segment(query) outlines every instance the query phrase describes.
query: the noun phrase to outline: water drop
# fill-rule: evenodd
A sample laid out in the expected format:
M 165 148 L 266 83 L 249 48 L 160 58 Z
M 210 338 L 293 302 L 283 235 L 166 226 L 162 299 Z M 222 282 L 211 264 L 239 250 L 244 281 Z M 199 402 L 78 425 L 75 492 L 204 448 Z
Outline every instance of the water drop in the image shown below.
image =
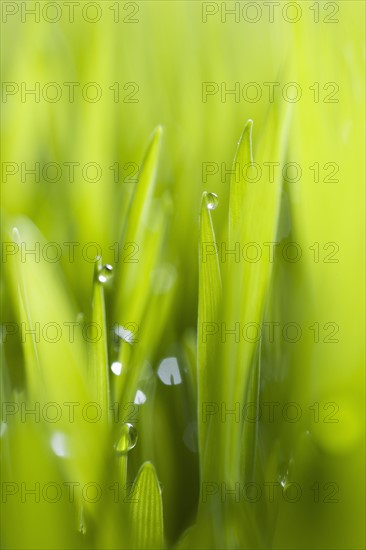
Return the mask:
M 137 440 L 138 438 L 137 431 L 132 424 L 126 423 L 122 426 L 119 439 L 115 446 L 115 450 L 118 455 L 124 455 L 128 453 L 132 449 L 136 446 Z
M 177 360 L 175 357 L 170 357 L 163 359 L 158 368 L 157 374 L 161 381 L 166 385 L 177 385 L 182 383 L 182 379 L 179 368 Z
M 291 473 L 293 467 L 294 461 L 293 457 L 291 457 L 288 462 L 286 463 L 282 469 L 282 473 L 280 473 L 278 478 L 281 486 L 284 489 L 288 486 Z
M 51 447 L 53 451 L 57 456 L 62 457 L 67 457 L 69 454 L 67 447 L 66 435 L 61 432 L 56 432 L 52 435 L 51 440 Z
M 115 335 L 121 339 L 129 344 L 133 344 L 137 341 L 136 336 L 134 333 L 121 325 L 116 325 L 114 329 Z M 129 324 L 132 325 L 132 323 Z
M 84 535 L 86 534 L 86 526 L 85 522 L 83 505 L 80 502 L 79 507 L 78 513 L 79 517 L 79 525 L 78 529 L 81 534 Z
M 207 193 L 206 196 L 206 203 L 207 207 L 209 210 L 213 210 L 216 209 L 219 203 L 219 200 L 217 194 L 213 193 Z
M 113 267 L 109 264 L 105 264 L 99 269 L 98 276 L 98 281 L 102 283 L 105 283 L 109 281 L 112 276 Z
M 289 479 L 289 469 L 287 469 L 285 473 L 279 475 L 278 479 L 279 479 L 280 484 L 283 489 L 285 489 L 288 483 Z
M 117 361 L 114 361 L 111 366 L 111 370 L 114 374 L 118 376 L 121 374 L 122 370 L 122 363 Z
M 137 390 L 134 400 L 134 403 L 138 405 L 140 405 L 146 402 L 147 397 L 146 396 L 142 390 Z

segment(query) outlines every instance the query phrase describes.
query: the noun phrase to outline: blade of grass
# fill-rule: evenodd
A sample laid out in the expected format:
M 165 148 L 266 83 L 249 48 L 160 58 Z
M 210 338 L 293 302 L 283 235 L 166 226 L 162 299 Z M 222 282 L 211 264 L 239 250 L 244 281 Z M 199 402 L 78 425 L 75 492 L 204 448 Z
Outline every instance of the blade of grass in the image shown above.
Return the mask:
M 229 210 L 229 243 L 235 243 L 239 232 L 243 215 L 243 204 L 245 193 L 245 177 L 247 173 L 247 169 L 253 164 L 252 139 L 253 122 L 250 118 L 245 125 L 243 132 L 240 137 L 233 164 L 234 173 L 231 179 L 230 185 Z M 244 173 L 244 167 L 247 167 Z
M 138 380 L 143 374 L 144 364 L 154 356 L 154 351 L 159 344 L 159 339 L 164 330 L 166 320 L 171 310 L 175 291 L 176 277 L 175 268 L 165 260 L 165 249 L 168 236 L 167 230 L 169 217 L 171 213 L 171 204 L 167 196 L 154 203 L 154 211 L 148 212 L 148 217 L 153 219 L 153 226 L 146 227 L 144 234 L 144 242 L 138 264 L 131 264 L 126 268 L 134 271 L 134 286 L 130 291 L 129 295 L 124 297 L 119 318 L 122 326 L 128 328 L 129 323 L 135 332 L 132 336 L 134 342 L 130 343 L 121 339 L 119 361 L 122 366 L 122 374 L 114 379 L 114 392 L 117 398 L 122 398 L 126 402 L 132 399 L 136 393 Z M 169 279 L 167 288 L 159 289 L 159 285 L 164 284 L 164 276 Z M 158 310 L 160 315 L 155 315 Z
M 128 213 L 128 222 L 122 238 L 122 249 L 127 246 L 131 246 L 138 253 L 145 244 L 146 226 L 148 219 L 148 213 L 150 208 L 153 195 L 156 178 L 158 157 L 160 148 L 162 132 L 161 126 L 157 126 L 152 136 L 140 171 L 138 180 Z M 119 270 L 117 275 L 118 285 L 116 289 L 117 296 L 115 306 L 115 315 L 118 321 L 121 315 L 133 289 L 136 288 L 136 278 L 139 274 L 139 258 L 132 257 L 130 262 L 124 262 Z M 143 286 L 139 286 L 140 300 L 145 296 Z
M 229 249 L 251 243 L 263 250 L 266 243 L 273 243 L 275 239 L 282 188 L 282 178 L 281 174 L 272 181 L 261 179 L 255 182 L 250 166 L 253 162 L 251 132 L 252 134 L 252 120 L 246 124 L 238 146 L 235 161 L 238 165 L 232 179 L 230 191 L 229 230 Z M 248 261 L 228 262 L 224 271 L 225 299 L 225 312 L 223 317 L 227 327 L 232 328 L 238 323 L 241 328 L 251 324 L 260 325 L 263 315 L 264 305 L 272 270 L 272 264 L 263 254 L 259 261 L 253 262 Z M 248 387 L 250 372 L 258 345 L 258 341 L 251 342 L 241 338 L 235 346 L 221 345 L 221 364 L 231 369 L 222 379 L 220 399 L 230 408 L 243 401 L 250 394 Z M 279 112 L 273 109 L 269 114 L 267 123 L 258 144 L 257 162 L 261 166 L 266 162 L 280 162 L 284 159 L 288 131 L 289 109 Z M 227 465 L 227 473 L 231 482 L 235 482 L 242 471 L 240 463 L 240 450 L 241 444 L 248 447 L 244 455 L 248 461 L 253 461 L 253 450 L 249 446 L 255 440 L 252 433 L 244 443 L 241 437 L 241 426 L 238 422 L 229 429 L 223 430 L 223 441 L 220 449 L 222 453 L 221 462 Z M 248 465 L 246 471 L 252 471 L 252 465 Z
M 45 260 L 43 256 L 36 253 L 29 254 L 23 262 L 20 249 L 33 250 L 42 249 L 46 241 L 34 225 L 26 218 L 18 218 L 13 233 L 14 242 L 20 251 L 12 257 L 8 267 L 13 277 L 13 284 L 11 290 L 19 304 L 18 314 L 21 328 L 25 328 L 28 332 L 23 338 L 27 378 L 30 386 L 26 398 L 28 407 L 34 407 L 36 403 L 44 404 L 54 403 L 59 415 L 57 424 L 47 421 L 39 423 L 39 429 L 45 429 L 50 439 L 57 427 L 66 443 L 64 451 L 68 456 L 65 467 L 71 479 L 77 479 L 85 483 L 98 477 L 102 463 L 103 435 L 99 423 L 91 422 L 83 407 L 92 402 L 91 395 L 87 382 L 87 363 L 86 346 L 79 327 L 70 334 L 69 329 L 70 325 L 75 325 L 76 311 L 67 295 L 59 272 L 55 265 Z M 53 333 L 46 331 L 47 326 L 57 330 L 57 338 L 53 338 Z M 66 405 L 71 403 L 76 404 L 72 413 Z M 46 286 L 47 294 L 43 291 Z M 70 448 L 72 452 L 69 457 Z
M 145 462 L 141 467 L 137 475 L 134 485 L 137 488 L 133 491 L 136 501 L 131 506 L 131 529 L 133 534 L 132 547 L 138 549 L 160 549 L 164 548 L 163 516 L 163 508 L 161 491 L 155 469 L 151 462 Z
M 110 401 L 109 375 L 108 353 L 106 323 L 106 317 L 103 280 L 100 280 L 100 277 L 106 277 L 102 274 L 103 266 L 101 258 L 98 258 L 95 264 L 93 286 L 92 321 L 94 325 L 98 327 L 101 337 L 91 344 L 92 360 L 92 377 L 94 385 L 94 390 L 97 402 L 101 408 L 103 416 L 103 421 L 107 421 L 110 413 L 109 405 Z
M 211 383 L 209 378 L 217 376 L 214 370 L 216 364 L 215 359 L 215 347 L 210 339 L 204 337 L 203 328 L 208 323 L 217 323 L 221 300 L 222 287 L 219 261 L 216 253 L 217 247 L 211 216 L 211 208 L 209 207 L 212 195 L 206 192 L 202 194 L 200 217 L 199 280 L 199 300 L 198 307 L 197 360 L 198 415 L 200 419 L 203 403 L 212 400 Z M 207 434 L 208 428 L 207 423 L 199 422 L 199 440 L 201 476 L 204 468 L 205 455 L 207 448 Z

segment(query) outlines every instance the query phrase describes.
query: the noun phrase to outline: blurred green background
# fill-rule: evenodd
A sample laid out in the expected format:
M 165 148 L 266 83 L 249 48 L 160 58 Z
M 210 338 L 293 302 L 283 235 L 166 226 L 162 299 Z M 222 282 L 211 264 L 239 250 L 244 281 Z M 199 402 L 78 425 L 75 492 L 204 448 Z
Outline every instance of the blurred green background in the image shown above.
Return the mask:
M 303 255 L 296 264 L 277 257 L 262 319 L 275 323 L 298 322 L 305 335 L 295 344 L 280 340 L 262 345 L 260 401 L 297 402 L 304 412 L 301 422 L 259 423 L 258 481 L 281 480 L 291 461 L 291 478 L 300 483 L 306 495 L 297 503 L 276 502 L 268 506 L 247 507 L 250 519 L 233 514 L 234 529 L 261 533 L 248 547 L 299 548 L 364 548 L 364 541 L 364 209 L 364 3 L 359 1 L 275 3 L 272 22 L 268 2 L 151 1 L 137 2 L 78 2 L 72 21 L 67 3 L 39 3 L 39 22 L 28 11 L 35 2 L 2 2 L 2 237 L 5 244 L 12 240 L 11 227 L 20 227 L 21 239 L 29 244 L 40 239 L 36 229 L 18 216 L 29 217 L 49 243 L 81 242 L 71 263 L 66 252 L 55 265 L 42 261 L 22 275 L 12 255 L 2 255 L 2 323 L 19 322 L 27 309 L 31 319 L 61 322 L 74 320 L 79 312 L 90 320 L 94 265 L 79 253 L 85 243 L 98 242 L 105 262 L 133 286 L 118 291 L 118 281 L 106 288 L 107 325 L 133 323 L 147 327 L 132 362 L 138 368 L 138 384 L 149 398 L 139 409 L 138 443 L 129 456 L 129 479 L 133 479 L 143 461 L 152 460 L 163 487 L 164 522 L 167 544 L 175 544 L 185 529 L 194 522 L 200 494 L 195 369 L 198 285 L 199 211 L 202 191 L 217 192 L 220 203 L 213 215 L 218 241 L 225 236 L 230 180 L 220 167 L 231 169 L 236 145 L 247 118 L 253 119 L 253 154 L 264 162 L 278 162 L 277 157 L 260 153 L 280 135 L 271 130 L 285 125 L 285 110 L 290 125 L 281 150 L 283 160 L 297 163 L 303 172 L 299 181 L 284 181 L 277 241 L 300 243 Z M 53 456 L 47 443 L 52 427 L 19 422 L 15 414 L 2 438 L 4 481 L 23 482 L 103 479 L 112 459 L 108 458 L 109 438 L 98 425 L 80 427 L 80 440 L 88 442 L 78 461 Z M 83 537 L 76 530 L 76 512 L 64 503 L 23 503 L 11 496 L 3 505 L 4 548 L 119 548 L 128 530 L 118 514 L 93 513 L 87 535 Z M 41 401 L 90 400 L 84 370 L 76 384 L 72 367 L 86 360 L 85 341 L 70 346 L 63 338 L 57 350 L 41 342 L 35 355 L 52 364 L 53 376 L 26 398 Z M 128 200 L 135 186 L 131 172 L 140 167 L 151 133 L 158 124 L 164 128 L 154 193 L 134 232 L 128 226 Z M 32 353 L 18 334 L 3 341 L 3 402 L 21 401 L 30 381 L 26 365 Z M 116 265 L 113 247 L 123 234 L 138 235 L 140 259 L 136 266 Z M 184 384 L 164 385 L 153 373 L 165 357 L 177 357 Z M 336 403 L 338 423 L 313 422 L 312 404 L 318 403 L 321 417 L 333 411 L 325 405 Z M 58 101 L 46 101 L 41 91 L 52 81 L 63 91 Z M 81 92 L 89 82 L 103 92 L 97 102 L 86 101 Z M 97 163 L 102 177 L 87 182 L 81 169 L 88 163 Z M 45 163 L 56 163 L 63 170 L 57 182 L 41 173 Z M 285 101 L 282 90 L 293 82 L 302 93 L 298 101 Z M 263 97 L 251 102 L 243 91 L 247 83 L 257 83 Z M 215 547 L 239 547 L 235 542 L 221 534 L 215 540 Z M 323 502 L 332 488 L 326 483 L 337 483 L 337 503 Z M 203 100 L 204 83 L 213 83 L 217 92 Z M 339 326 L 336 343 L 326 342 L 332 328 L 327 322 Z M 190 547 L 211 547 L 202 523 L 203 542 L 192 542 Z M 19 309 L 19 279 L 26 279 L 25 297 Z M 41 165 L 39 182 L 23 170 Z M 39 102 L 22 91 L 40 86 Z M 240 96 L 220 94 L 223 89 L 231 90 L 239 83 Z M 206 162 L 218 168 L 215 174 L 204 177 Z M 154 287 L 167 276 L 167 290 L 158 293 Z M 313 483 L 320 485 L 320 503 L 314 503 Z M 74 181 L 70 181 L 67 163 L 76 163 Z M 65 83 L 77 83 L 74 102 Z M 314 343 L 313 323 L 319 323 L 319 343 Z M 269 83 L 276 83 L 273 102 L 269 100 Z M 117 360 L 110 338 L 110 359 Z M 257 225 L 263 223 L 260 208 L 256 214 Z M 237 9 L 236 15 L 225 14 L 225 9 Z M 219 531 L 231 530 L 217 521 Z M 313 176 L 319 162 L 319 182 Z M 326 261 L 332 251 L 337 262 Z M 332 180 L 333 162 L 338 169 Z M 263 182 L 269 177 L 263 168 Z

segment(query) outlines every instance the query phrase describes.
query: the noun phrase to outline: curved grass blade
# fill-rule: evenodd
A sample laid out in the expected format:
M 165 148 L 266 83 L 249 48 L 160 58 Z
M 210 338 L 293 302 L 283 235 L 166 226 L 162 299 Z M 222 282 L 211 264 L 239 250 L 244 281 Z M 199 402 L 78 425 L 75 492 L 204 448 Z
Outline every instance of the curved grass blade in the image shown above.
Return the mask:
M 18 252 L 12 256 L 8 267 L 13 275 L 13 284 L 11 290 L 14 302 L 18 304 L 18 315 L 20 326 L 28 331 L 24 338 L 25 366 L 27 378 L 26 406 L 30 407 L 39 402 L 41 408 L 51 402 L 58 412 L 58 423 L 47 421 L 37 424 L 39 430 L 43 430 L 44 443 L 49 447 L 56 446 L 56 451 L 53 456 L 58 453 L 65 457 L 65 469 L 72 479 L 77 479 L 85 483 L 98 477 L 102 463 L 103 439 L 100 423 L 91 422 L 85 412 L 84 406 L 93 401 L 87 383 L 86 367 L 87 363 L 86 347 L 80 327 L 75 328 L 76 310 L 68 297 L 59 272 L 55 265 L 45 260 L 43 256 L 36 253 L 30 254 L 23 260 L 21 250 L 34 250 L 45 245 L 45 239 L 31 221 L 25 218 L 18 218 L 13 233 L 14 244 L 18 246 Z M 73 404 L 74 408 L 70 411 L 68 405 Z M 43 288 L 47 288 L 46 295 Z

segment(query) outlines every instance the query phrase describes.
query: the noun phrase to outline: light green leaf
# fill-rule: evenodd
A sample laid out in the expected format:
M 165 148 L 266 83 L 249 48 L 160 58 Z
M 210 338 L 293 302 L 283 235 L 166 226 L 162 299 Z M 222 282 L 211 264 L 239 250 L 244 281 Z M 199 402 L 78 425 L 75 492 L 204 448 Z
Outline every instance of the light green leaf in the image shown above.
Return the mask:
M 231 179 L 230 188 L 229 219 L 229 242 L 235 242 L 240 228 L 243 215 L 243 201 L 245 194 L 245 176 L 253 163 L 252 142 L 253 121 L 249 119 L 246 124 L 239 140 L 238 145 L 233 164 L 234 175 Z
M 229 226 L 229 250 L 238 249 L 242 251 L 244 245 L 251 242 L 252 248 L 248 254 L 256 254 L 258 250 L 266 251 L 266 244 L 275 242 L 282 189 L 282 176 L 280 170 L 273 181 L 263 177 L 257 180 L 252 154 L 251 130 L 253 125 L 250 120 L 246 125 L 238 146 L 235 161 L 238 165 L 232 179 L 230 191 Z M 225 310 L 223 316 L 225 327 L 232 330 L 236 325 L 241 332 L 244 326 L 258 326 L 262 322 L 264 307 L 272 271 L 272 264 L 264 252 L 256 261 L 249 261 L 240 255 L 239 261 L 229 261 L 225 264 L 224 279 Z M 233 346 L 222 344 L 221 349 L 221 364 L 231 371 L 222 377 L 220 398 L 229 409 L 246 399 L 251 391 L 248 387 L 253 362 L 258 346 L 258 340 L 254 338 L 250 341 L 241 337 L 238 342 Z M 262 166 L 267 162 L 282 163 L 286 155 L 289 109 L 278 112 L 272 109 L 257 145 L 257 165 Z M 240 471 L 240 445 L 247 445 L 247 452 L 243 454 L 251 461 L 253 456 L 250 446 L 254 434 L 251 434 L 247 442 L 242 443 L 240 424 L 236 423 L 231 429 L 222 431 L 223 440 L 220 446 L 222 454 L 221 462 L 225 464 L 232 481 L 238 477 Z
M 27 380 L 26 406 L 34 409 L 36 403 L 40 403 L 40 409 L 52 402 L 57 414 L 57 422 L 46 421 L 38 426 L 46 429 L 49 439 L 46 445 L 51 445 L 56 431 L 57 441 L 62 441 L 61 449 L 56 451 L 68 457 L 65 467 L 71 476 L 86 483 L 99 475 L 103 450 L 103 436 L 100 423 L 91 422 L 83 407 L 92 401 L 92 393 L 87 381 L 87 360 L 86 347 L 80 326 L 76 326 L 77 311 L 66 293 L 61 275 L 56 265 L 48 261 L 36 250 L 42 250 L 46 243 L 45 239 L 32 222 L 25 218 L 19 218 L 14 222 L 12 234 L 14 242 L 18 249 L 7 266 L 13 276 L 11 290 L 14 302 L 18 304 L 18 316 L 24 349 Z M 37 251 L 23 257 L 21 250 Z M 67 404 L 73 404 L 72 412 Z M 90 418 L 93 413 L 89 410 Z
M 124 260 L 117 276 L 118 283 L 117 290 L 117 298 L 115 304 L 115 313 L 117 320 L 121 317 L 127 302 L 131 301 L 131 293 L 137 286 L 139 290 L 139 300 L 143 301 L 147 299 L 146 292 L 146 285 L 137 285 L 136 277 L 141 277 L 140 262 L 141 250 L 144 250 L 147 255 L 148 251 L 146 239 L 149 229 L 148 225 L 149 219 L 149 211 L 151 206 L 156 178 L 158 158 L 160 147 L 162 132 L 162 127 L 158 126 L 154 131 L 143 162 L 135 192 L 133 195 L 128 213 L 128 222 L 122 238 L 122 250 L 126 250 L 128 255 L 128 260 Z M 129 321 L 137 322 L 136 318 Z
M 106 318 L 104 292 L 103 284 L 106 282 L 111 266 L 103 266 L 101 258 L 98 258 L 95 264 L 93 287 L 92 321 L 98 328 L 98 332 L 102 336 L 95 341 L 91 343 L 92 363 L 92 377 L 94 384 L 95 397 L 103 413 L 103 420 L 107 421 L 109 413 L 110 392 L 109 387 L 109 376 L 108 353 L 106 323 Z
M 217 252 L 217 246 L 211 216 L 212 206 L 215 206 L 217 199 L 215 195 L 205 192 L 202 197 L 201 205 L 200 226 L 199 275 L 199 288 L 197 362 L 198 407 L 199 415 L 204 402 L 212 399 L 212 392 L 210 392 L 211 382 L 217 376 L 216 369 L 217 363 L 215 359 L 215 347 L 211 344 L 212 340 L 206 337 L 209 327 L 217 323 L 222 291 L 220 269 Z M 201 468 L 202 471 L 205 455 L 205 450 L 207 434 L 207 424 L 199 421 L 199 437 Z
M 145 462 L 141 467 L 137 475 L 135 482 L 134 496 L 135 502 L 131 502 L 131 528 L 133 540 L 132 544 L 134 549 L 159 549 L 164 548 L 163 517 L 163 513 L 162 498 L 159 483 L 154 466 L 149 462 Z

